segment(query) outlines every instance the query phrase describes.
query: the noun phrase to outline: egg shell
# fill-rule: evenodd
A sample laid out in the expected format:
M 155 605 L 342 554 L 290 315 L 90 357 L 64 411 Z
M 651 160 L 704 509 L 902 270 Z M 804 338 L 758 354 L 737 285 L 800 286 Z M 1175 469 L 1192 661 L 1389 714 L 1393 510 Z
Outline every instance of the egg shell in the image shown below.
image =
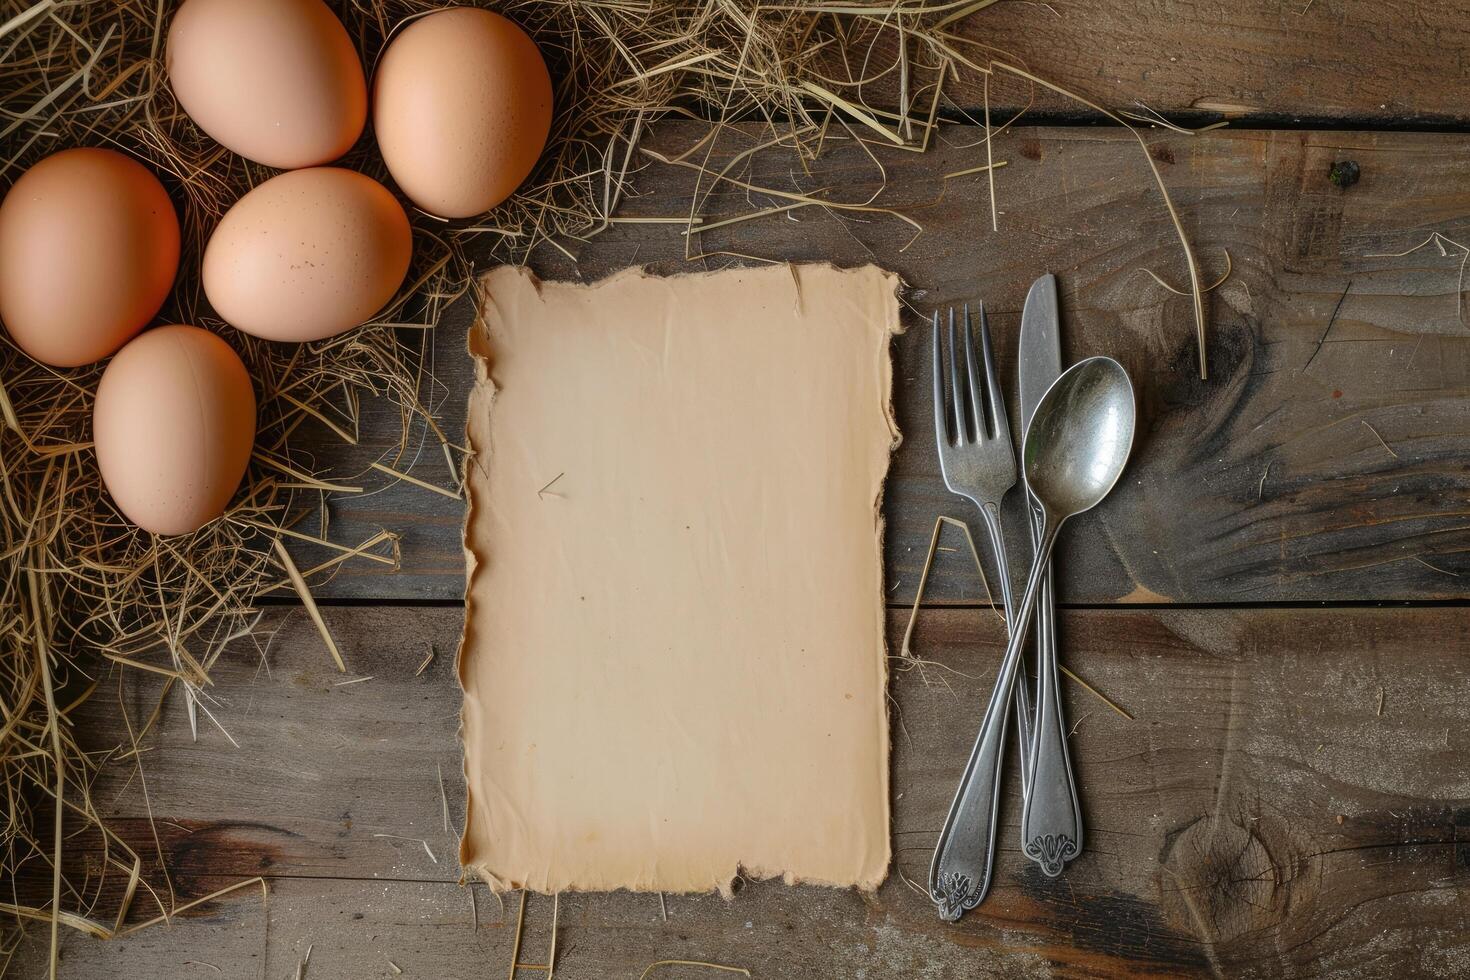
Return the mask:
M 342 156 L 361 135 L 367 115 L 367 87 L 360 59 L 342 23 L 321 0 L 187 0 L 174 16 L 167 38 L 166 65 L 170 84 L 181 106 L 203 131 L 229 149 L 249 159 L 275 168 L 290 169 L 320 165 Z
M 166 535 L 191 533 L 222 514 L 239 485 L 250 460 L 256 425 L 256 402 L 246 367 L 222 338 L 194 326 L 170 325 L 146 331 L 123 348 L 107 366 L 100 381 L 94 406 L 93 435 L 101 477 L 116 506 L 130 521 L 151 532 Z
M 0 318 L 13 341 L 30 356 L 52 366 L 73 367 L 101 360 L 121 347 L 153 318 L 168 296 L 179 266 L 180 232 L 177 216 L 164 187 L 144 165 L 121 153 L 102 148 L 76 148 L 48 156 L 23 173 L 0 204 Z
M 316 168 L 283 173 L 250 191 L 228 210 L 208 241 L 202 264 L 202 280 L 207 297 L 220 317 L 241 330 L 266 340 L 302 342 L 330 337 L 367 321 L 393 297 L 410 267 L 412 231 L 404 209 L 385 187 L 363 174 L 336 168 Z
M 382 155 L 398 187 L 422 210 L 448 219 L 481 214 L 504 201 L 531 173 L 546 144 L 552 119 L 553 93 L 548 67 L 534 41 L 516 23 L 488 10 L 453 7 L 413 21 L 391 42 L 379 63 L 374 81 L 374 128 Z

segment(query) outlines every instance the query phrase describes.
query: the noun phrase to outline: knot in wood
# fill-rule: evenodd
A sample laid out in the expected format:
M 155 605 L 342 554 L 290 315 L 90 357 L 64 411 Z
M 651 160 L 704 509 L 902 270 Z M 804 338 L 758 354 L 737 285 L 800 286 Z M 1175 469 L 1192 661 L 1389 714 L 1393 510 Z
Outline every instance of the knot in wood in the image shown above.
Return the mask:
M 1171 923 L 1216 948 L 1277 926 L 1290 903 L 1292 883 L 1299 877 L 1294 848 L 1284 822 L 1262 817 L 1203 816 L 1170 835 L 1163 854 L 1160 890 L 1162 905 Z

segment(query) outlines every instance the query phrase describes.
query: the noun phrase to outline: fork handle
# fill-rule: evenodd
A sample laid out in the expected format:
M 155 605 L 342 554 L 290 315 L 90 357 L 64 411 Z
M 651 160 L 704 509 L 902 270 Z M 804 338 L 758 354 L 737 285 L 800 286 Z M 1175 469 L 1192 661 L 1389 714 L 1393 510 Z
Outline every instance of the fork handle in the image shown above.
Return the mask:
M 1037 611 L 1038 699 L 1031 755 L 1030 790 L 1024 799 L 1022 821 L 1023 852 L 1050 877 L 1060 876 L 1065 863 L 1082 852 L 1083 824 L 1069 755 L 1058 681 L 1055 611 L 1050 561 L 1042 579 Z M 1030 508 L 1033 541 L 1039 537 L 1039 517 L 1034 508 Z
M 1041 544 L 1015 617 L 1016 629 L 1009 640 L 986 711 L 955 797 L 939 837 L 929 875 L 929 891 L 942 919 L 953 922 L 982 901 L 990 886 L 993 870 L 1002 760 L 1011 696 L 1039 587 L 1043 563 L 1055 539 L 1055 528 L 1045 524 Z

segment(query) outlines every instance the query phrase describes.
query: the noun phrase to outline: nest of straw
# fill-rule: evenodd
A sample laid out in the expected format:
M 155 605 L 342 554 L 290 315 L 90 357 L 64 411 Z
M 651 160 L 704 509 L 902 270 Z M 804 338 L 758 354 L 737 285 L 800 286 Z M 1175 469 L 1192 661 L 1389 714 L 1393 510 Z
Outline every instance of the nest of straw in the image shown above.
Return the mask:
M 397 562 L 393 529 L 356 541 L 332 541 L 308 529 L 302 518 L 334 496 L 400 478 L 422 439 L 438 442 L 454 473 L 464 457 L 432 412 L 431 331 L 444 307 L 470 286 L 468 256 L 519 262 L 547 247 L 568 254 L 613 223 L 632 172 L 651 157 L 691 168 L 696 191 L 687 227 L 700 227 L 700 192 L 739 182 L 731 167 L 764 147 L 778 147 L 812 161 L 835 128 L 876 144 L 922 151 L 947 106 L 945 84 L 967 72 L 990 78 L 996 53 L 956 32 L 955 24 L 994 0 L 867 0 L 757 3 L 750 0 L 514 0 L 494 5 L 537 38 L 557 80 L 557 111 L 548 148 L 535 174 L 510 201 L 476 220 L 448 223 L 414 211 L 415 261 L 402 291 L 374 322 L 328 341 L 298 346 L 256 341 L 214 318 L 201 293 L 198 263 L 210 231 L 229 204 L 274 172 L 239 159 L 204 136 L 181 111 L 167 86 L 162 48 L 173 0 L 37 0 L 0 23 L 0 188 L 43 156 L 71 146 L 112 146 L 140 158 L 164 179 L 182 220 L 184 248 L 179 281 L 158 321 L 193 323 L 220 333 L 241 354 L 257 387 L 260 435 L 246 481 L 225 516 L 188 537 L 160 538 L 138 530 L 118 513 L 100 483 L 90 440 L 91 406 L 101 367 L 59 371 L 33 362 L 0 333 L 0 767 L 7 807 L 0 835 L 0 878 L 44 881 L 40 894 L 0 896 L 8 936 L 0 945 L 3 958 L 26 927 L 50 929 L 53 971 L 60 928 L 106 937 L 166 918 L 178 910 L 152 890 L 139 853 L 107 829 L 88 792 L 104 760 L 137 765 L 138 745 L 164 710 L 183 710 L 194 728 L 213 723 L 210 672 L 233 640 L 252 634 L 260 595 L 294 589 L 310 606 L 309 587 L 352 561 Z M 675 160 L 642 149 L 643 134 L 667 116 L 753 123 L 766 135 L 713 171 L 708 164 L 722 127 Z M 74 720 L 97 689 L 112 690 L 146 676 L 158 697 L 151 713 L 128 723 L 127 744 L 98 752 Z M 307 431 L 355 444 L 363 403 L 384 398 L 397 407 L 398 443 L 386 456 L 321 468 L 302 447 Z M 356 41 L 370 74 L 385 43 L 404 21 L 446 5 L 426 0 L 329 0 Z M 342 164 L 389 181 L 368 134 Z M 86 870 L 67 858 L 67 842 L 88 834 L 100 845 Z M 776 191 L 772 214 L 796 206 L 845 206 Z M 1020 66 L 1006 65 L 1027 84 L 1041 82 Z M 289 555 L 313 554 L 302 568 Z

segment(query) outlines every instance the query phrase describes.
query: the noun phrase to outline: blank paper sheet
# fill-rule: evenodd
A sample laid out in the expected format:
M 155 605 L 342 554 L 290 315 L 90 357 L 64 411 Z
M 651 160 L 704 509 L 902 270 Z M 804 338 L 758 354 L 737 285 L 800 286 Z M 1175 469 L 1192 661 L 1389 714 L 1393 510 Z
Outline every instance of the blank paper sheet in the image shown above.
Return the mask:
M 470 570 L 460 664 L 468 811 L 460 856 L 466 868 L 502 888 L 727 892 L 736 874 L 872 889 L 884 879 L 890 855 L 881 494 L 897 432 L 891 410 L 890 338 L 898 329 L 897 278 L 880 270 L 783 265 L 663 279 L 631 269 L 594 285 L 541 283 L 522 269 L 497 268 L 482 279 L 482 316 L 469 341 L 479 375 L 469 403 L 466 549 Z

